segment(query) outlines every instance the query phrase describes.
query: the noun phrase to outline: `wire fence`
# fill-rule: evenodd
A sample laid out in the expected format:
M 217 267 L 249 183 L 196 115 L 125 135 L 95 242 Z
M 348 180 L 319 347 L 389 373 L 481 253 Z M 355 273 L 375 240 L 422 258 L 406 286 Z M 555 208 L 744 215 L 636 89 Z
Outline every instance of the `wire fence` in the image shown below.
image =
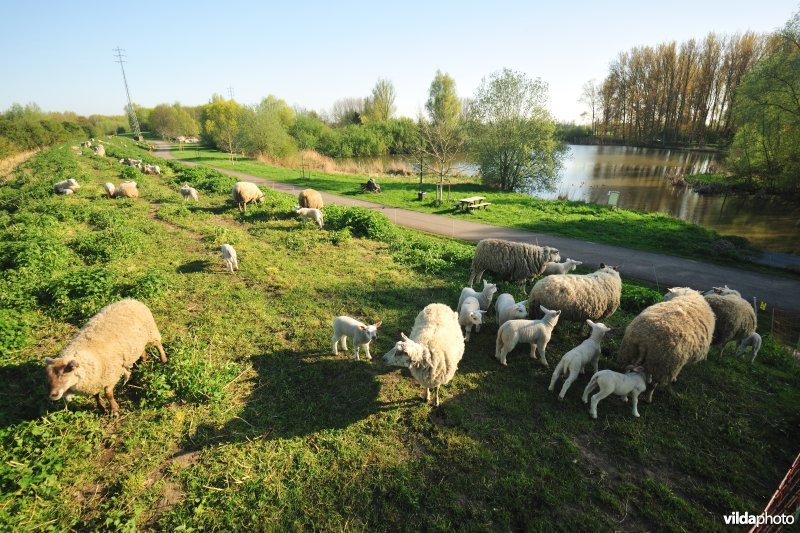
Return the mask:
M 765 314 L 766 316 L 766 321 L 769 326 L 768 331 L 773 338 L 788 346 L 792 347 L 796 352 L 800 351 L 800 313 L 786 310 L 770 306 L 764 302 L 760 302 L 757 307 L 757 313 L 763 327 Z M 767 333 L 766 329 L 760 333 Z

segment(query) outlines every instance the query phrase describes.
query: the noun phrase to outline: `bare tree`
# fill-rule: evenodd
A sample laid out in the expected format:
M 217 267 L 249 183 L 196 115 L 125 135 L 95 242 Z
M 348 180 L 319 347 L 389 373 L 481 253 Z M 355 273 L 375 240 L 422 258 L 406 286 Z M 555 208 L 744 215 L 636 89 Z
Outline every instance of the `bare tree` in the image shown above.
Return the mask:
M 580 98 L 579 102 L 586 104 L 589 108 L 591 116 L 591 126 L 593 135 L 597 135 L 597 117 L 599 117 L 601 100 L 601 88 L 593 79 L 588 81 L 583 85 L 581 98 Z

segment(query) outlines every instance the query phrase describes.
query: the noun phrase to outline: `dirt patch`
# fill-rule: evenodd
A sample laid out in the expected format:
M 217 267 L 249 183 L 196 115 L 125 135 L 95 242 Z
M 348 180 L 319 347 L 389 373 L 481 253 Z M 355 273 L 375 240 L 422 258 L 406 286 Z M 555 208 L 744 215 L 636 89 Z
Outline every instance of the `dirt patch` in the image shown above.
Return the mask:
M 200 451 L 181 450 L 174 453 L 166 460 L 144 481 L 143 486 L 148 488 L 163 480 L 163 486 L 159 500 L 146 514 L 142 519 L 143 529 L 149 529 L 155 527 L 161 515 L 176 505 L 183 499 L 184 493 L 180 484 L 175 478 L 179 472 L 196 464 L 200 461 Z
M 37 149 L 16 154 L 4 159 L 0 160 L 0 182 L 4 181 L 8 177 L 12 170 L 40 151 Z

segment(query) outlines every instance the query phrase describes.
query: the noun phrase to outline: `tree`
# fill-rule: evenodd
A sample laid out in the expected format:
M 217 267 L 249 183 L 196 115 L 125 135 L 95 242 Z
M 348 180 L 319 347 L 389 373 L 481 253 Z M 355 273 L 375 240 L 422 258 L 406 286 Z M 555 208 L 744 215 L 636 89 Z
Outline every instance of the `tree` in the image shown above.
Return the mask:
M 471 106 L 469 126 L 470 136 L 469 148 L 479 166 L 484 183 L 507 191 L 516 190 L 553 190 L 557 180 L 565 148 L 555 137 L 555 122 L 545 107 L 547 99 L 547 85 L 539 79 L 529 79 L 525 74 L 505 69 L 482 80 Z
M 202 115 L 203 136 L 219 149 L 229 153 L 229 159 L 234 162 L 234 153 L 238 150 L 241 137 L 239 131 L 239 124 L 242 113 L 242 106 L 233 100 L 227 100 L 222 96 L 214 94 L 210 103 L 205 106 Z
M 597 117 L 599 117 L 601 100 L 601 87 L 595 83 L 594 79 L 588 81 L 583 85 L 581 99 L 580 97 L 579 102 L 586 104 L 590 110 L 592 135 L 597 135 Z
M 285 101 L 271 95 L 262 100 L 258 105 L 242 110 L 239 127 L 239 143 L 246 153 L 253 155 L 263 154 L 275 157 L 284 157 L 296 151 L 296 147 L 293 140 L 288 131 L 295 121 L 294 112 Z
M 333 105 L 331 111 L 331 120 L 332 125 L 341 126 L 346 126 L 352 124 L 361 124 L 361 118 L 364 114 L 364 98 L 350 97 L 337 100 Z
M 391 81 L 384 79 L 379 79 L 373 89 L 370 97 L 366 98 L 364 102 L 364 111 L 363 118 L 371 122 L 384 122 L 391 119 L 396 109 L 394 103 L 396 96 L 396 91 Z
M 448 123 L 446 124 L 456 125 L 460 119 L 461 111 L 461 101 L 458 96 L 456 90 L 455 81 L 447 73 L 443 73 L 438 69 L 436 75 L 429 89 L 429 96 L 425 106 L 432 124 Z

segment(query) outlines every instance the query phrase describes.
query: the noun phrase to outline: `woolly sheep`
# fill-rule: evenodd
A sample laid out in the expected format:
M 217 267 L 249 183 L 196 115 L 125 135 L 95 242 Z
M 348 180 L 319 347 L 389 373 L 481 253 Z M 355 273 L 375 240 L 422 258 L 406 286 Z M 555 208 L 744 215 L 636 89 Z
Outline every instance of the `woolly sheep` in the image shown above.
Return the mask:
M 310 217 L 322 230 L 324 221 L 323 218 L 323 213 L 319 209 L 313 208 L 304 208 L 299 206 L 295 206 L 295 211 L 301 218 L 303 222 L 307 221 Z
M 560 260 L 559 250 L 547 246 L 543 247 L 524 243 L 520 243 L 499 239 L 482 239 L 477 245 L 471 267 L 470 277 L 467 284 L 472 288 L 473 282 L 480 282 L 485 271 L 494 272 L 499 278 L 519 282 L 525 292 L 527 280 L 541 274 L 547 262 Z
M 762 338 L 757 332 L 753 332 L 751 335 L 742 340 L 737 349 L 736 355 L 744 357 L 746 350 L 748 346 L 752 348 L 752 357 L 750 362 L 753 363 L 761 347 L 762 343 Z
M 371 341 L 377 338 L 377 331 L 383 323 L 381 321 L 371 325 L 367 325 L 359 321 L 348 316 L 337 316 L 333 322 L 333 354 L 338 357 L 338 344 L 341 339 L 341 349 L 347 352 L 346 338 L 351 337 L 354 348 L 354 360 L 360 360 L 359 353 L 360 347 L 364 346 L 365 357 L 368 361 L 372 359 L 369 349 L 369 345 Z
M 752 305 L 742 298 L 738 292 L 726 287 L 718 293 L 712 293 L 704 296 L 714 313 L 716 321 L 711 346 L 720 347 L 723 352 L 725 347 L 732 340 L 740 341 L 751 335 L 756 329 L 756 316 Z
M 116 189 L 113 183 L 107 182 L 104 185 L 104 189 L 108 198 L 114 198 Z
M 313 189 L 305 189 L 298 194 L 298 200 L 300 207 L 307 208 L 322 209 L 324 206 L 322 197 L 320 193 Z
M 81 148 L 82 147 L 91 147 L 92 145 L 91 141 L 84 141 L 80 143 Z
M 233 186 L 232 191 L 233 200 L 237 205 L 241 212 L 246 212 L 246 205 L 249 203 L 261 203 L 265 202 L 265 195 L 257 185 L 250 182 L 240 181 Z
M 168 361 L 161 342 L 161 336 L 150 310 L 140 302 L 129 298 L 106 306 L 90 319 L 55 359 L 45 358 L 50 400 L 56 401 L 65 396 L 68 402 L 74 394 L 93 395 L 102 411 L 106 409 L 101 393 L 108 399 L 112 415 L 118 415 L 119 407 L 113 396 L 114 387 L 121 377 L 129 378 L 132 365 L 139 359 L 146 361 L 146 345 L 152 344 L 157 347 L 162 364 Z
M 553 392 L 557 379 L 562 375 L 567 377 L 559 394 L 559 399 L 563 399 L 571 385 L 577 378 L 579 374 L 584 374 L 585 366 L 592 363 L 595 375 L 598 371 L 598 364 L 601 353 L 601 341 L 610 328 L 601 323 L 595 323 L 587 318 L 586 322 L 591 329 L 590 337 L 564 355 L 554 370 L 548 390 Z
M 69 179 L 58 182 L 53 185 L 54 192 L 58 194 L 73 194 L 80 186 L 75 179 Z
M 488 283 L 486 280 L 483 280 L 483 288 L 481 292 L 477 292 L 470 287 L 464 287 L 461 292 L 456 310 L 460 311 L 463 302 L 469 297 L 474 297 L 479 301 L 481 310 L 487 311 L 497 290 L 497 285 Z
M 424 398 L 426 402 L 430 400 L 430 390 L 435 389 L 435 406 L 439 405 L 439 387 L 450 382 L 457 370 L 458 365 L 464 353 L 464 338 L 459 325 L 457 313 L 444 304 L 433 303 L 426 306 L 417 316 L 409 338 L 401 332 L 402 340 L 397 342 L 393 348 L 383 356 L 383 361 L 386 365 L 408 367 L 412 375 L 427 390 Z
M 706 358 L 712 339 L 715 323 L 714 313 L 704 297 L 691 288 L 671 288 L 665 297 L 665 301 L 653 305 L 647 308 L 631 321 L 625 330 L 619 353 L 619 362 L 625 365 L 644 366 L 655 382 L 648 395 L 648 402 L 652 400 L 655 387 L 675 382 L 684 365 L 701 361 Z
M 160 166 L 157 165 L 145 164 L 143 168 L 143 173 L 145 174 L 160 175 L 161 171 Z
M 497 299 L 495 303 L 495 307 L 497 315 L 497 321 L 498 327 L 502 325 L 509 320 L 516 319 L 522 319 L 527 318 L 528 314 L 525 301 L 523 301 L 516 303 L 513 296 L 508 293 L 502 293 Z
M 563 319 L 575 322 L 583 322 L 588 319 L 598 321 L 609 317 L 616 311 L 620 304 L 622 285 L 619 273 L 612 267 L 606 266 L 601 263 L 599 270 L 587 275 L 552 275 L 541 279 L 535 284 L 530 293 L 528 303 L 531 310 L 535 309 L 542 305 L 549 308 L 557 308 L 561 310 Z
M 225 244 L 221 245 L 221 252 L 224 260 L 226 264 L 227 270 L 231 273 L 238 271 L 239 267 L 238 266 L 237 253 L 231 244 Z
M 130 198 L 139 198 L 139 192 L 135 181 L 130 181 L 128 182 L 122 182 L 119 186 L 115 191 L 115 197 Z
M 539 307 L 545 316 L 539 320 L 509 320 L 500 327 L 497 334 L 495 356 L 503 366 L 507 366 L 506 357 L 515 348 L 518 343 L 531 343 L 530 358 L 536 359 L 537 348 L 540 355 L 540 360 L 543 366 L 548 367 L 545 351 L 553 330 L 558 321 L 561 311 L 548 309 L 544 307 Z
M 620 373 L 610 370 L 599 371 L 594 374 L 584 391 L 582 398 L 583 403 L 588 403 L 588 395 L 596 388 L 600 391 L 592 396 L 590 407 L 590 415 L 592 419 L 597 419 L 597 405 L 599 401 L 612 394 L 622 397 L 626 403 L 629 395 L 632 402 L 632 413 L 634 417 L 639 417 L 638 408 L 638 396 L 647 389 L 648 378 L 643 367 L 635 367 L 625 374 Z
M 567 274 L 567 273 L 575 270 L 577 266 L 584 264 L 580 261 L 578 261 L 567 258 L 563 263 L 551 262 L 546 263 L 542 275 L 545 276 L 561 274 Z
M 185 184 L 180 188 L 180 193 L 185 201 L 191 198 L 196 201 L 200 200 L 199 199 L 199 195 L 198 191 L 194 188 L 187 184 Z
M 470 296 L 463 301 L 458 314 L 459 325 L 465 329 L 465 342 L 469 341 L 471 332 L 474 325 L 476 333 L 479 332 L 483 321 L 483 316 L 487 311 L 480 310 L 480 303 L 477 298 Z
M 102 144 L 98 144 L 92 148 L 94 152 L 97 156 L 103 157 L 107 156 L 106 155 L 105 147 Z

